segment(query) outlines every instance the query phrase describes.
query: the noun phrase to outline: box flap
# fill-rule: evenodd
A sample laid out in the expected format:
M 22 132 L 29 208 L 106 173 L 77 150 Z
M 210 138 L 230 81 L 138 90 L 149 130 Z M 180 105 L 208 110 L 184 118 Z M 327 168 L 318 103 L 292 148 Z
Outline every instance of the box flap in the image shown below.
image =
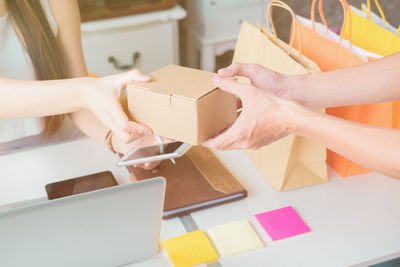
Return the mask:
M 146 88 L 156 92 L 171 96 L 181 97 L 196 100 L 200 99 L 203 96 L 217 88 L 213 83 L 212 79 L 215 74 L 210 72 L 183 67 L 175 65 L 168 65 L 148 75 L 153 79 L 147 83 L 131 83 L 131 85 L 142 88 Z

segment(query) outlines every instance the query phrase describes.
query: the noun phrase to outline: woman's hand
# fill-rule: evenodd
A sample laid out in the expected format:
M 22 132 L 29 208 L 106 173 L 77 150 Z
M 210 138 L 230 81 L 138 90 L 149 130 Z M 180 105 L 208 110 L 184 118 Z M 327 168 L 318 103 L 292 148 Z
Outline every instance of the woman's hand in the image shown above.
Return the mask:
M 256 149 L 269 144 L 295 131 L 297 122 L 296 118 L 299 114 L 312 112 L 296 103 L 282 99 L 277 96 L 268 90 L 261 89 L 249 84 L 239 83 L 230 79 L 225 79 L 220 76 L 215 76 L 214 81 L 215 85 L 221 89 L 237 96 L 241 99 L 243 108 L 241 113 L 233 125 L 222 134 L 203 143 L 203 145 L 210 148 L 222 150 L 241 149 Z M 261 79 L 255 81 L 253 84 L 268 86 Z M 236 71 L 237 75 L 244 75 L 244 73 L 240 73 Z M 233 70 L 231 74 L 235 73 Z
M 99 119 L 107 128 L 111 129 L 116 137 L 122 142 L 128 144 L 144 135 L 147 135 L 152 133 L 149 128 L 129 120 L 122 107 L 119 101 L 120 96 L 127 84 L 132 81 L 139 82 L 146 82 L 150 80 L 148 76 L 143 74 L 138 70 L 134 70 L 123 73 L 99 78 L 84 78 L 86 83 L 83 91 L 85 92 L 83 106 Z

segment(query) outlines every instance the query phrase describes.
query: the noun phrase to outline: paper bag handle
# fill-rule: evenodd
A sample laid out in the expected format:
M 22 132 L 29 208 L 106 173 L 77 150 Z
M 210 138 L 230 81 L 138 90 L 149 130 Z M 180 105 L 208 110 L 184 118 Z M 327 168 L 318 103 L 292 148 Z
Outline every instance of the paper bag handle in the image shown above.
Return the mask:
M 385 24 L 387 23 L 386 18 L 382 9 L 380 5 L 378 0 L 374 0 L 376 6 L 379 12 L 384 23 Z M 368 18 L 371 22 L 371 1 L 369 0 L 367 0 L 368 16 Z
M 340 44 L 342 40 L 344 32 L 344 28 L 346 24 L 346 20 L 349 19 L 349 36 L 350 48 L 352 48 L 351 33 L 352 26 L 350 9 L 348 4 L 346 0 L 339 0 L 342 6 L 343 10 L 343 21 L 341 29 L 340 38 Z M 323 10 L 323 0 L 319 0 L 318 7 L 319 13 L 322 21 L 328 33 L 329 29 Z M 315 7 L 317 0 L 313 0 L 311 7 L 310 21 L 311 20 L 312 21 L 313 31 L 315 31 Z
M 296 32 L 297 29 L 298 31 L 297 23 L 297 19 L 295 14 L 289 5 L 279 0 L 271 0 L 268 5 L 267 9 L 266 20 L 266 29 L 267 33 L 272 35 L 276 38 L 275 39 L 276 43 L 278 39 L 276 30 L 272 17 L 271 13 L 271 9 L 273 6 L 282 8 L 288 11 L 292 17 L 292 31 L 290 39 L 289 47 L 290 47 L 288 52 L 289 56 L 293 47 L 294 36 Z M 298 41 L 299 48 L 299 52 L 301 52 L 301 31 L 299 31 L 300 35 L 300 37 Z M 271 26 L 273 30 L 273 34 L 270 31 L 269 23 L 271 20 Z
M 383 11 L 380 5 L 378 0 L 374 0 L 376 6 L 379 12 L 384 23 L 385 24 L 387 24 L 387 21 Z M 367 0 L 367 8 L 368 18 L 371 22 L 371 5 L 370 0 Z M 396 35 L 400 36 L 400 24 L 399 26 Z

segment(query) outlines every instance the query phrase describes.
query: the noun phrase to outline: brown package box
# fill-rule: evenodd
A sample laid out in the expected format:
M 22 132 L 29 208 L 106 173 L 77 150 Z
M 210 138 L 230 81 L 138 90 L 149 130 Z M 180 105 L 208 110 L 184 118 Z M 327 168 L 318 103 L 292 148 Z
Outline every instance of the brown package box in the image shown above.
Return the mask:
M 234 122 L 237 117 L 236 97 L 217 88 L 214 85 L 212 79 L 215 74 L 209 72 L 182 67 L 174 65 L 169 65 L 150 74 L 152 81 L 148 83 L 131 83 L 127 85 L 129 111 L 132 119 L 151 128 L 155 134 L 191 144 L 196 145 L 216 135 L 222 130 Z

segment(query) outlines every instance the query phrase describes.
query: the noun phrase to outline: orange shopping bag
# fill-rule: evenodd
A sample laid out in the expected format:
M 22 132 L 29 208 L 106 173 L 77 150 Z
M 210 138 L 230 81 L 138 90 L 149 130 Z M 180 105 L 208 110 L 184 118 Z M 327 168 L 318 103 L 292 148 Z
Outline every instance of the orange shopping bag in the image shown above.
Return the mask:
M 314 61 L 318 64 L 322 71 L 329 71 L 337 69 L 346 68 L 365 63 L 365 61 L 354 52 L 342 46 L 341 42 L 337 43 L 315 31 L 315 8 L 317 0 L 313 0 L 311 7 L 311 20 L 313 24 L 311 28 L 299 23 L 299 27 L 301 34 L 295 33 L 293 43 L 295 48 L 299 48 L 297 45 L 300 41 L 302 54 Z M 382 103 L 330 108 L 326 109 L 326 113 L 343 119 L 373 126 L 392 128 L 393 120 L 393 105 L 391 101 L 387 103 Z M 327 161 L 342 177 L 346 177 L 366 173 L 370 171 L 355 163 L 328 149 Z M 345 0 L 339 0 L 343 8 L 344 14 L 344 20 L 341 33 L 345 25 L 351 26 L 350 8 Z M 322 0 L 319 1 L 319 10 L 322 21 L 328 32 L 328 26 L 322 8 Z M 349 38 L 351 43 L 351 34 Z M 354 77 L 361 79 L 363 77 Z M 349 20 L 348 24 L 345 20 Z
M 385 16 L 381 8 L 378 0 L 373 1 L 378 9 L 382 19 L 374 17 L 375 23 L 372 19 L 371 5 L 370 0 L 367 0 L 366 15 L 359 11 L 354 7 L 350 6 L 350 13 L 352 24 L 351 28 L 347 26 L 343 28 L 343 37 L 348 39 L 350 35 L 353 43 L 360 47 L 381 55 L 385 56 L 400 52 L 400 25 L 397 30 L 386 22 Z M 400 101 L 393 102 L 393 128 L 400 129 Z

